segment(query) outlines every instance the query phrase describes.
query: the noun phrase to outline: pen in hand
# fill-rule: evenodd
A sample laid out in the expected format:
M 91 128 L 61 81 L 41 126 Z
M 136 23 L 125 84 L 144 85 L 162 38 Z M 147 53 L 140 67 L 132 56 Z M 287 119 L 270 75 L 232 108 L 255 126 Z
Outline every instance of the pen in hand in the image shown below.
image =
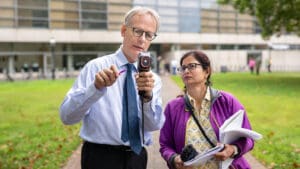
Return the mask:
M 124 72 L 127 70 L 126 69 L 122 70 L 119 72 L 119 76 L 120 75 Z

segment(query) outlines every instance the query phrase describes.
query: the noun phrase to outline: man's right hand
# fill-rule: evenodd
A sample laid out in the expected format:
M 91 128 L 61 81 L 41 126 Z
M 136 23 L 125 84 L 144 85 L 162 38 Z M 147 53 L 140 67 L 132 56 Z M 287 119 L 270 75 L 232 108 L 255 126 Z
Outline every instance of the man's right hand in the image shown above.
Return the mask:
M 113 65 L 108 69 L 103 69 L 103 70 L 98 72 L 95 76 L 95 79 L 94 84 L 97 89 L 101 89 L 101 88 L 110 86 L 115 82 L 119 75 L 117 67 L 114 65 Z

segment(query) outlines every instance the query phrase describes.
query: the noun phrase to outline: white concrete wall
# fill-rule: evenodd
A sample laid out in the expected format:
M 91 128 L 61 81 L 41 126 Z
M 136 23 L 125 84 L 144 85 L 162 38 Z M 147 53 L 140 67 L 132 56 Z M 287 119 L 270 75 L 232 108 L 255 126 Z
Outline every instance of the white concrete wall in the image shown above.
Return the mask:
M 272 70 L 277 71 L 300 71 L 300 52 L 298 51 L 271 51 L 272 63 Z

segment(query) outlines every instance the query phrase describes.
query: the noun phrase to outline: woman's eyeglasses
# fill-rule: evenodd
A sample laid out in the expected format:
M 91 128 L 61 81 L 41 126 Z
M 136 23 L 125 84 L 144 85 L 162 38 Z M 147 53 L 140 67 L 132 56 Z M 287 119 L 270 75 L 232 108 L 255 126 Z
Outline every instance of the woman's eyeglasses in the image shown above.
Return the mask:
M 137 37 L 139 37 L 143 36 L 144 32 L 145 33 L 145 37 L 148 41 L 152 41 L 157 35 L 156 33 L 151 32 L 147 32 L 141 29 L 129 26 L 126 27 L 132 28 L 133 35 Z
M 187 68 L 189 70 L 187 71 L 191 71 L 195 69 L 196 69 L 197 66 L 201 66 L 201 64 L 197 63 L 189 63 L 191 64 L 180 66 L 182 67 L 178 67 L 177 70 L 179 73 L 184 73 Z

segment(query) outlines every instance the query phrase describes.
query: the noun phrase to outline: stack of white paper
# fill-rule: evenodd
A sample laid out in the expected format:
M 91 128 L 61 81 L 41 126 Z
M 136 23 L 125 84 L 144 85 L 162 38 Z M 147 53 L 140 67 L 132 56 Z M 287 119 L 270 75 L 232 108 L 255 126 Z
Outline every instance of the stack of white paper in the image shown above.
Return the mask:
M 219 136 L 220 138 L 220 142 L 226 144 L 230 144 L 235 141 L 241 137 L 245 137 L 252 138 L 252 139 L 257 140 L 262 138 L 262 135 L 252 130 L 242 128 L 242 124 L 244 115 L 244 111 L 242 110 L 240 110 L 237 112 L 224 122 L 223 124 L 220 128 Z M 226 169 L 229 167 L 233 160 L 234 159 L 230 158 L 226 160 L 221 162 L 220 167 L 222 169 Z
M 202 154 L 197 155 L 196 157 L 184 163 L 185 166 L 198 166 L 205 163 L 208 160 L 212 158 L 218 152 L 224 148 L 224 144 L 231 144 L 231 143 L 235 141 L 241 137 L 246 137 L 251 138 L 255 140 L 261 139 L 262 135 L 252 130 L 242 128 L 243 119 L 244 115 L 244 110 L 240 110 L 237 112 L 224 122 L 223 124 L 220 128 L 219 136 L 220 138 L 220 142 L 223 143 L 222 145 L 219 145 L 207 151 Z M 221 162 L 220 167 L 222 169 L 228 169 L 233 160 L 234 159 L 230 158 L 226 160 Z
M 212 148 L 205 152 L 201 154 L 198 154 L 197 156 L 190 160 L 185 162 L 184 163 L 185 166 L 194 166 L 194 167 L 198 166 L 202 164 L 203 164 L 207 163 L 205 162 L 212 158 L 215 154 L 224 148 L 224 144 L 221 144 L 217 146 L 213 148 Z

